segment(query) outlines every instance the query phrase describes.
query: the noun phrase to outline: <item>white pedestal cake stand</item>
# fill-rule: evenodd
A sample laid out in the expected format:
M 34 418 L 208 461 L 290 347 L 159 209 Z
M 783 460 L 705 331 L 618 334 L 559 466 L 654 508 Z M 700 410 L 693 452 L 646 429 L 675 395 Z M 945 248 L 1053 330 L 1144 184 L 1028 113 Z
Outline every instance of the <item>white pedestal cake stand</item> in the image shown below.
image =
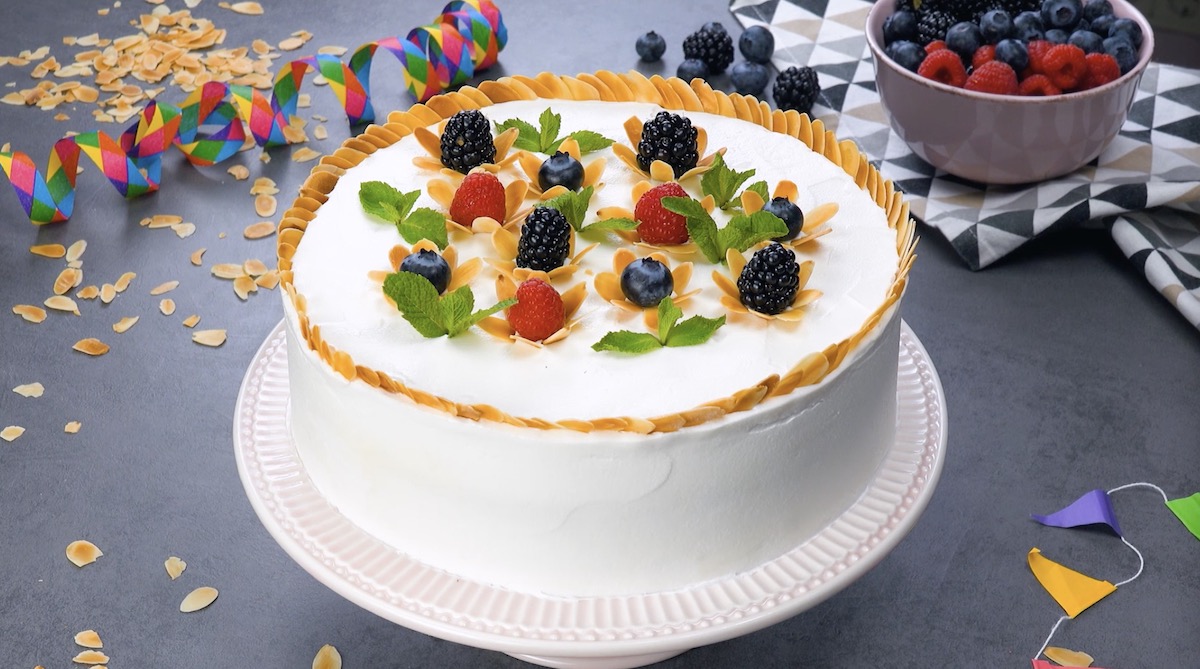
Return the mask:
M 537 665 L 574 669 L 623 669 L 655 663 L 696 647 L 740 636 L 789 618 L 840 591 L 879 562 L 913 526 L 930 499 L 942 467 L 947 432 L 944 393 L 932 362 L 906 323 L 902 325 L 899 355 L 897 438 L 876 475 L 859 500 L 814 537 L 784 555 L 754 569 L 678 590 L 626 596 L 572 598 L 524 593 L 465 579 L 413 559 L 372 537 L 341 515 L 312 484 L 291 440 L 288 424 L 289 387 L 284 328 L 281 322 L 266 339 L 246 373 L 237 401 L 234 440 L 240 475 L 254 510 L 281 547 L 315 578 L 354 603 L 400 625 L 447 640 L 506 653 Z

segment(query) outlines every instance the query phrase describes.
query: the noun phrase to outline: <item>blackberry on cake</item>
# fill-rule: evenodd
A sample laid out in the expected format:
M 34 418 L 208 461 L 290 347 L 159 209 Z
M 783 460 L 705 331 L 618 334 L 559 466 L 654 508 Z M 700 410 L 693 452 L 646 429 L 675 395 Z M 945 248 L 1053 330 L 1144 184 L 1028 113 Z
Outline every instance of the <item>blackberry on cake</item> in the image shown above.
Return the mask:
M 795 298 L 799 284 L 799 265 L 792 250 L 775 241 L 769 245 L 755 252 L 738 277 L 737 284 L 742 304 L 754 311 L 769 315 L 779 314 L 787 309 Z
M 702 29 L 687 36 L 683 43 L 683 50 L 686 59 L 696 59 L 704 62 L 711 74 L 718 74 L 724 72 L 729 65 L 733 62 L 734 54 L 732 39 L 724 29 L 719 30 L 707 29 Z
M 651 164 L 656 160 L 660 160 L 670 165 L 676 178 L 695 167 L 699 159 L 697 138 L 698 132 L 687 117 L 661 110 L 653 119 L 646 121 L 643 125 L 641 138 L 637 147 L 637 163 L 642 170 L 649 171 Z
M 456 113 L 448 120 L 440 140 L 441 158 L 443 165 L 464 174 L 480 165 L 494 161 L 496 149 L 490 123 L 479 110 L 465 110 Z
M 516 266 L 548 272 L 564 265 L 569 253 L 571 227 L 562 212 L 551 207 L 540 206 L 533 209 L 524 222 L 518 244 L 518 252 L 516 258 Z
M 807 66 L 799 67 L 794 66 L 788 68 L 778 75 L 775 81 L 772 92 L 777 108 L 784 110 L 793 110 L 803 113 L 808 113 L 820 92 L 820 86 L 816 71 Z

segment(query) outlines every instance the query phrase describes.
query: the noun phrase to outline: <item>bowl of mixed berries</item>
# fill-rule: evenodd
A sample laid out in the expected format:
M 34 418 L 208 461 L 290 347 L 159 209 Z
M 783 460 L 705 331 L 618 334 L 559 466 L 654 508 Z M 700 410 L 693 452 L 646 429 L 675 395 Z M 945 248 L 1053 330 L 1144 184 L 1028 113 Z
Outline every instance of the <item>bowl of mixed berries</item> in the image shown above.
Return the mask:
M 894 130 L 918 156 L 939 169 L 962 178 L 989 184 L 1016 184 L 1036 182 L 1071 173 L 1095 159 L 1120 131 L 1153 50 L 1154 36 L 1146 19 L 1126 0 L 878 0 L 868 15 L 866 31 L 874 62 L 878 91 Z

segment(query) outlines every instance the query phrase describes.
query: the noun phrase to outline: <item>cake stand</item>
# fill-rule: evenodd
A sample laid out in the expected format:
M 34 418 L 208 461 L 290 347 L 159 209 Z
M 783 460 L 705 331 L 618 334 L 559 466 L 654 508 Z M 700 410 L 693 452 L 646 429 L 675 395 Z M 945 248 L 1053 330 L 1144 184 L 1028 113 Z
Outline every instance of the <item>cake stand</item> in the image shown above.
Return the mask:
M 840 591 L 874 566 L 907 534 L 927 505 L 941 471 L 947 435 L 945 399 L 938 375 L 924 348 L 905 322 L 902 326 L 899 351 L 897 437 L 874 478 L 858 501 L 812 538 L 779 557 L 753 569 L 676 590 L 624 596 L 572 598 L 525 593 L 467 579 L 413 559 L 368 534 L 340 514 L 312 484 L 292 442 L 288 425 L 289 386 L 285 334 L 282 322 L 268 335 L 245 375 L 236 406 L 234 441 L 239 472 L 251 504 L 266 528 L 289 555 L 318 580 L 352 602 L 388 620 L 435 637 L 508 654 L 534 664 L 567 669 L 626 669 L 661 661 L 693 648 L 747 634 L 794 616 Z

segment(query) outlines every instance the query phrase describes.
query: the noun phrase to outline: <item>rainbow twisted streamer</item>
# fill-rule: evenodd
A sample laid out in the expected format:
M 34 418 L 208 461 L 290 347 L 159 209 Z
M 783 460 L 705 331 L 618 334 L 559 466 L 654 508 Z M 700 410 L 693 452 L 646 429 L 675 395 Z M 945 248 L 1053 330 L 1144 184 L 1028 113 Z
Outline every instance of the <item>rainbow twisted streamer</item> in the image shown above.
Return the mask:
M 254 88 L 211 82 L 192 92 L 180 106 L 152 101 L 117 139 L 99 130 L 60 139 L 53 146 L 44 175 L 28 155 L 20 151 L 0 152 L 0 164 L 31 222 L 38 225 L 68 221 L 73 211 L 79 154 L 85 153 L 125 198 L 131 199 L 159 189 L 163 154 L 173 145 L 195 166 L 211 166 L 233 156 L 245 145 L 247 128 L 258 147 L 269 148 L 289 144 L 283 132 L 297 109 L 304 76 L 313 71 L 324 77 L 345 111 L 351 125 L 370 123 L 376 118 L 370 98 L 370 69 L 380 49 L 395 56 L 402 64 L 406 89 L 420 102 L 461 83 L 494 64 L 508 39 L 501 12 L 491 0 L 454 0 L 448 3 L 434 23 L 411 30 L 405 39 L 390 37 L 358 47 L 346 64 L 335 56 L 321 54 L 290 62 L 278 72 L 269 97 Z

